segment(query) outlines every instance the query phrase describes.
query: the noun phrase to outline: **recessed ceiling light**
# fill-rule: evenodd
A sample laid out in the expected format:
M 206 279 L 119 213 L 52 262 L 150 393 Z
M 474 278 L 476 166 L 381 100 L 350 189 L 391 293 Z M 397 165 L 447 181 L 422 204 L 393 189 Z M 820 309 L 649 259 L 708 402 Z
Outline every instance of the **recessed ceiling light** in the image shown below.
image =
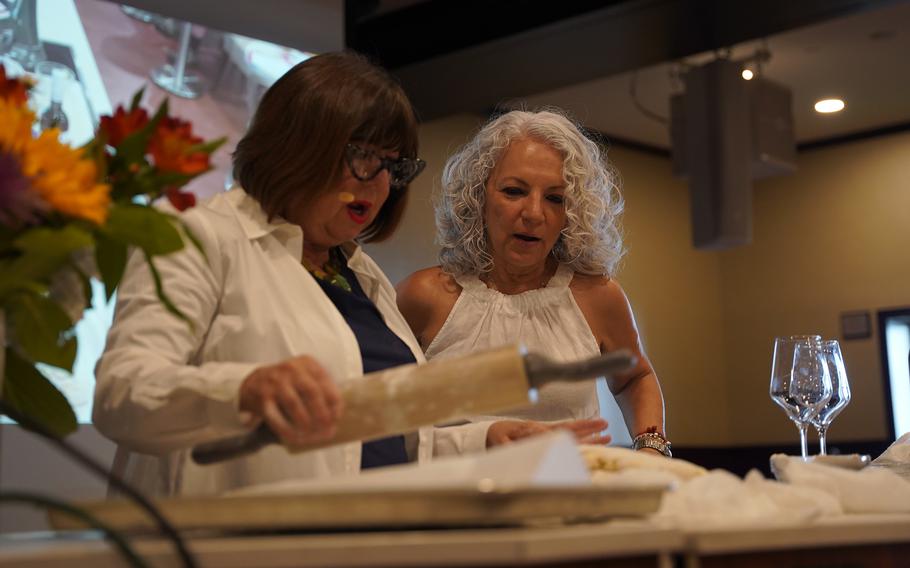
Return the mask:
M 841 111 L 845 108 L 845 104 L 843 100 L 831 98 L 833 99 L 825 99 L 817 101 L 814 106 L 815 110 L 820 113 L 833 113 Z
M 751 80 L 754 76 L 753 72 L 749 69 L 743 69 L 742 73 L 741 74 L 743 79 L 747 80 Z

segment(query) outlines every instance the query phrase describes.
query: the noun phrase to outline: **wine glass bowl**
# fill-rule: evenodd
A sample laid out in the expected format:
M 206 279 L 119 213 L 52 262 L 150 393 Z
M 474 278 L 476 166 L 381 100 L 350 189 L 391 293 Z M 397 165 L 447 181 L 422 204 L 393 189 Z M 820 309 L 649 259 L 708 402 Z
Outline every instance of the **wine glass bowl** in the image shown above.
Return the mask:
M 838 341 L 830 340 L 822 343 L 822 350 L 832 385 L 832 395 L 828 401 L 811 420 L 812 425 L 817 429 L 819 435 L 820 449 L 820 455 L 827 455 L 826 442 L 827 429 L 835 418 L 851 400 L 851 393 L 841 349 Z
M 791 381 L 789 387 L 790 398 L 797 409 L 797 422 L 811 423 L 830 399 L 832 395 L 832 385 L 830 373 L 822 343 L 811 342 L 807 344 L 797 344 L 794 353 Z
M 821 337 L 817 335 L 796 335 L 792 336 L 780 337 L 775 339 L 773 352 L 770 391 L 770 398 L 782 408 L 790 419 L 796 421 L 799 417 L 799 408 L 790 393 L 790 388 L 793 366 L 793 360 L 796 346 L 800 344 L 821 341 Z
M 821 354 L 821 337 L 817 335 L 797 335 L 775 338 L 769 393 L 772 400 L 782 408 L 797 427 L 800 433 L 801 451 L 804 459 L 808 458 L 807 441 L 807 430 L 809 422 L 830 397 L 831 391 L 830 377 Z M 805 347 L 798 359 L 797 351 L 799 347 Z M 823 386 L 827 383 L 827 393 Z

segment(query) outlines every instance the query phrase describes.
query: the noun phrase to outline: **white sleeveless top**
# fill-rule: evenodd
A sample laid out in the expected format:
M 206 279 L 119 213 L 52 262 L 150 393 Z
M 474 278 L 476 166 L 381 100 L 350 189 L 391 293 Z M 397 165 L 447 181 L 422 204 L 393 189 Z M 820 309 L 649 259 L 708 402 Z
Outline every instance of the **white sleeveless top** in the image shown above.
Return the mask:
M 599 346 L 569 287 L 575 272 L 561 263 L 546 287 L 512 295 L 503 294 L 489 288 L 475 276 L 457 277 L 456 281 L 463 289 L 444 324 L 426 351 L 426 359 L 445 358 L 519 342 L 532 351 L 546 355 L 558 361 L 571 361 L 600 354 Z M 622 443 L 628 435 L 621 413 L 604 383 L 599 389 L 594 381 L 575 383 L 551 383 L 540 389 L 537 404 L 500 413 L 495 416 L 521 419 L 547 421 L 594 418 L 603 415 L 609 422 L 609 432 L 616 442 Z M 488 417 L 474 417 L 471 421 L 479 421 Z

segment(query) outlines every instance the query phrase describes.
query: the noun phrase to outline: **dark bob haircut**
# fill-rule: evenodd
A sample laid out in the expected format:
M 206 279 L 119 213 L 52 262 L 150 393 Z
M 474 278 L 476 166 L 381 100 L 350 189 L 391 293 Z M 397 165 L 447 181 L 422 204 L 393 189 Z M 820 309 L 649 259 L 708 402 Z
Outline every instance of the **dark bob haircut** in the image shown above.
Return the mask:
M 345 146 L 352 140 L 399 152 L 402 157 L 417 158 L 417 121 L 411 104 L 400 85 L 387 73 L 356 53 L 344 52 L 317 55 L 295 66 L 270 87 L 262 98 L 247 132 L 239 142 L 233 155 L 233 174 L 245 191 L 260 203 L 270 220 L 276 216 L 287 216 L 289 211 L 305 206 L 318 196 L 330 190 L 343 175 Z M 406 205 L 407 188 L 392 190 L 376 218 L 357 238 L 365 242 L 376 242 L 388 238 L 397 227 Z

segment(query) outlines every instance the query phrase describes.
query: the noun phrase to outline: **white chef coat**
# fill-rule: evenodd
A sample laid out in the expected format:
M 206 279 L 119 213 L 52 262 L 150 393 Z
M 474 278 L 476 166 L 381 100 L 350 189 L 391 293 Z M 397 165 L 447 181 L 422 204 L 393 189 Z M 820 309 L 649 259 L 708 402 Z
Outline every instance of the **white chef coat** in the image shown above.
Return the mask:
M 230 489 L 282 480 L 334 476 L 359 472 L 361 443 L 351 443 L 293 455 L 277 444 L 245 457 L 202 467 L 189 458 L 189 449 L 197 443 L 248 432 L 251 427 L 238 410 L 238 386 L 255 368 L 300 355 L 314 356 L 337 381 L 362 375 L 362 360 L 355 334 L 300 261 L 304 236 L 300 227 L 275 217 L 270 223 L 257 201 L 237 187 L 181 214 L 182 220 L 201 242 L 206 258 L 191 245 L 174 254 L 154 259 L 168 296 L 190 320 L 190 325 L 168 313 L 156 296 L 153 281 L 141 254 L 132 254 L 118 293 L 116 313 L 104 353 L 97 366 L 94 420 L 99 431 L 119 444 L 113 468 L 149 495 L 183 495 L 216 494 Z M 374 302 L 389 328 L 409 347 L 419 363 L 424 361 L 420 347 L 396 306 L 394 289 L 376 264 L 354 242 L 345 245 L 349 265 L 369 298 Z M 433 457 L 434 429 L 422 428 L 417 435 L 419 462 Z M 468 449 L 457 433 L 441 433 L 439 454 Z

